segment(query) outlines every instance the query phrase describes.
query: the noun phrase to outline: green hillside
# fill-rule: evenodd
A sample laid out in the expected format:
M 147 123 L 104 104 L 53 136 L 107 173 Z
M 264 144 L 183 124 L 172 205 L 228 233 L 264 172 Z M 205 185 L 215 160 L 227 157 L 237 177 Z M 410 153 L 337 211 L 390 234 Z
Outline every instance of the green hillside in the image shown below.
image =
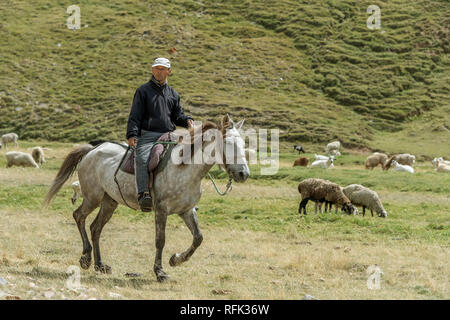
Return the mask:
M 81 30 L 69 30 L 66 25 L 67 9 L 74 1 L 16 0 L 1 0 L 0 8 L 0 133 L 14 131 L 23 139 L 41 139 L 67 141 L 85 141 L 97 138 L 123 139 L 130 106 L 136 88 L 150 78 L 152 60 L 158 56 L 166 56 L 172 60 L 173 74 L 169 82 L 181 95 L 184 109 L 198 120 L 215 119 L 226 112 L 238 119 L 245 116 L 247 127 L 280 128 L 282 141 L 312 144 L 326 142 L 339 137 L 347 147 L 366 147 L 391 152 L 406 151 L 426 153 L 419 143 L 435 147 L 428 152 L 450 155 L 450 108 L 449 104 L 450 74 L 449 44 L 450 6 L 448 0 L 420 1 L 393 0 L 389 1 L 198 1 L 182 0 L 169 2 L 132 0 L 118 1 L 80 0 L 75 3 L 81 7 Z M 381 30 L 369 30 L 365 24 L 369 14 L 365 11 L 371 3 L 381 7 Z M 175 54 L 167 51 L 176 47 Z

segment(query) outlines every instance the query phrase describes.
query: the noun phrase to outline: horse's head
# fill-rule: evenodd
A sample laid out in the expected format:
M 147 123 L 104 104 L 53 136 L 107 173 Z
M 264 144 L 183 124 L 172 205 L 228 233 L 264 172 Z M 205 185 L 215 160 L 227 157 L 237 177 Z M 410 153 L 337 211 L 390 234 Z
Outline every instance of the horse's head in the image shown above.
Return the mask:
M 221 125 L 223 138 L 223 151 L 224 159 L 223 159 L 225 168 L 229 176 L 233 178 L 237 182 L 245 182 L 250 175 L 250 171 L 245 156 L 245 142 L 239 132 L 244 122 L 244 119 L 235 124 L 230 117 L 227 115 L 223 117 Z

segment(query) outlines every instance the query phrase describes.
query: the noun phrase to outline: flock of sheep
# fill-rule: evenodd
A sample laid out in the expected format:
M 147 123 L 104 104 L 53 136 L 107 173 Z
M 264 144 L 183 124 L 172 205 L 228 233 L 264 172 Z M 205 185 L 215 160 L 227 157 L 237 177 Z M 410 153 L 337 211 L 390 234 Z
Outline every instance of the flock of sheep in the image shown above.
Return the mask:
M 6 166 L 8 168 L 14 166 L 29 167 L 33 167 L 37 168 L 44 163 L 45 163 L 45 159 L 43 149 L 38 146 L 33 148 L 32 149 L 31 154 L 23 152 L 16 151 L 12 151 L 5 153 L 6 161 L 7 161 Z M 18 147 L 18 135 L 14 133 L 10 133 L 2 135 L 1 140 L 0 149 L 2 147 L 6 150 L 8 144 L 13 143 L 15 147 Z
M 309 178 L 302 181 L 298 186 L 298 190 L 302 197 L 299 207 L 299 214 L 303 213 L 306 214 L 306 204 L 310 200 L 315 202 L 315 214 L 319 208 L 322 214 L 322 204 L 325 203 L 325 212 L 334 204 L 337 212 L 338 206 L 346 213 L 355 215 L 359 213 L 356 206 L 362 206 L 364 217 L 366 208 L 370 209 L 373 217 L 374 210 L 381 217 L 387 217 L 387 213 L 382 204 L 377 193 L 364 186 L 357 184 L 352 184 L 343 188 L 333 182 L 326 180 L 313 178 Z M 415 162 L 415 156 L 410 154 L 396 154 L 389 157 L 383 153 L 376 152 L 366 158 L 365 165 L 365 169 L 372 169 L 381 164 L 382 170 L 388 170 L 392 167 L 394 171 L 402 171 L 414 173 L 414 168 L 412 167 Z M 325 148 L 326 156 L 315 154 L 315 161 L 311 164 L 311 168 L 317 167 L 326 169 L 333 168 L 335 157 L 341 155 L 339 150 L 341 146 L 340 141 L 335 141 L 328 144 Z M 446 161 L 441 157 L 432 159 L 432 163 L 437 172 L 450 172 L 450 161 Z M 294 166 L 308 166 L 309 159 L 305 157 L 300 157 L 294 161 Z M 296 151 L 305 153 L 304 147 L 298 145 L 294 145 L 294 152 Z
M 355 215 L 358 214 L 357 206 L 362 207 L 364 217 L 366 208 L 370 210 L 372 215 L 374 211 L 381 217 L 387 217 L 387 213 L 382 204 L 377 193 L 364 186 L 357 184 L 352 184 L 345 187 L 342 187 L 337 184 L 327 180 L 311 178 L 302 181 L 298 186 L 298 190 L 302 197 L 299 207 L 299 213 L 306 214 L 306 205 L 309 200 L 315 202 L 315 214 L 318 208 L 322 214 L 322 204 L 325 203 L 325 213 L 335 204 L 335 210 L 337 214 L 338 207 L 346 213 Z M 384 171 L 392 167 L 394 171 L 403 171 L 414 173 L 414 170 L 412 166 L 415 162 L 415 156 L 410 154 L 397 154 L 390 157 L 383 153 L 376 152 L 366 158 L 365 165 L 365 169 L 372 169 L 380 165 Z M 25 167 L 33 167 L 37 168 L 45 162 L 44 153 L 42 147 L 33 147 L 31 154 L 15 151 L 10 151 L 5 154 L 7 162 L 6 167 L 8 168 L 14 165 Z M 334 161 L 336 157 L 341 155 L 340 150 L 341 144 L 338 140 L 328 144 L 325 148 L 326 156 L 316 154 L 315 158 L 310 167 L 329 169 L 334 167 Z M 450 161 L 446 161 L 441 157 L 432 159 L 432 163 L 437 172 L 450 172 Z M 7 145 L 13 143 L 15 147 L 18 147 L 18 135 L 14 133 L 10 133 L 2 135 L 0 147 L 6 149 Z M 79 182 L 75 181 L 72 186 L 74 192 L 72 198 L 73 205 L 81 195 L 81 191 L 79 186 Z M 309 159 L 304 156 L 295 160 L 294 166 L 308 166 Z M 305 153 L 304 147 L 295 144 L 294 151 Z M 256 152 L 252 150 L 246 149 L 246 156 L 249 157 L 251 151 Z
M 392 167 L 394 171 L 403 171 L 411 173 L 414 173 L 413 165 L 416 159 L 415 156 L 407 153 L 399 154 L 395 154 L 390 157 L 384 153 L 376 152 L 366 158 L 365 163 L 365 169 L 373 169 L 381 164 L 382 170 L 388 170 Z M 327 169 L 333 168 L 336 157 L 341 155 L 340 151 L 341 143 L 338 141 L 334 141 L 325 146 L 325 152 L 327 156 L 315 154 L 315 158 L 310 167 L 313 168 L 315 167 Z M 434 158 L 431 162 L 434 167 L 436 172 L 450 172 L 450 161 L 443 159 L 443 156 L 438 158 Z M 294 161 L 293 166 L 302 166 L 307 167 L 309 163 L 309 158 L 301 157 Z M 294 151 L 306 153 L 303 147 L 299 145 L 294 145 Z

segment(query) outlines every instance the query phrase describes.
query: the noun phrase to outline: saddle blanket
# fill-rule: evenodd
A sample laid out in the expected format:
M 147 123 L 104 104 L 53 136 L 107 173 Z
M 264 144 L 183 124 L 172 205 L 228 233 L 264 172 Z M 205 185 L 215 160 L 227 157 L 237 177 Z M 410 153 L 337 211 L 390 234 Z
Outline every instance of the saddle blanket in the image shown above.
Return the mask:
M 162 155 L 165 149 L 165 146 L 168 146 L 168 144 L 155 144 L 152 149 L 149 159 L 148 166 L 148 170 L 150 174 L 157 167 L 159 163 L 162 158 Z M 128 153 L 123 163 L 119 169 L 123 171 L 130 174 L 135 174 L 135 162 L 134 160 L 135 156 L 135 152 L 133 148 L 133 151 Z M 177 141 L 176 139 L 177 137 L 171 132 L 165 132 L 156 142 L 170 142 Z

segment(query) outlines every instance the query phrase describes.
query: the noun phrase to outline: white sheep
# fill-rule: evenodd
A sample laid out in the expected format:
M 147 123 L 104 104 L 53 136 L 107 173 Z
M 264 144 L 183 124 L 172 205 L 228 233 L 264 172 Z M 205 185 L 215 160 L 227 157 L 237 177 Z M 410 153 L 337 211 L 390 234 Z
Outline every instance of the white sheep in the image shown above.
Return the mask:
M 319 155 L 315 154 L 315 160 L 327 160 L 330 158 L 327 156 Z
M 385 170 L 389 170 L 390 166 L 391 168 L 392 161 L 394 161 L 394 160 L 398 163 L 402 165 L 406 165 L 411 166 L 415 163 L 415 156 L 410 154 L 398 154 L 390 157 L 388 161 L 386 162 L 385 166 Z
M 8 143 L 14 143 L 15 146 L 18 147 L 18 135 L 15 133 L 10 133 L 2 135 L 1 140 L 3 147 L 6 149 Z
M 330 155 L 333 150 L 339 151 L 341 145 L 339 141 L 334 141 L 330 143 L 325 147 L 325 153 Z
M 77 200 L 81 195 L 82 197 L 79 181 L 76 181 L 72 183 L 73 195 L 71 200 L 73 205 L 74 205 Z
M 36 163 L 30 154 L 22 152 L 14 151 L 10 151 L 5 154 L 7 162 L 6 167 L 8 168 L 14 165 L 18 166 L 39 168 L 38 164 Z
M 439 164 L 440 165 L 444 164 L 446 165 L 450 165 L 450 161 L 444 160 L 443 157 L 438 157 L 440 158 L 435 158 L 431 161 L 434 167 L 437 168 L 438 166 L 438 162 Z
M 41 165 L 46 162 L 45 159 L 43 149 L 40 147 L 34 147 L 33 149 L 32 147 L 32 152 L 31 154 L 36 163 L 40 164 Z
M 330 153 L 330 155 L 332 155 L 336 157 L 339 156 L 341 156 L 341 152 L 340 154 L 339 150 L 331 150 Z
M 387 213 L 382 204 L 377 193 L 374 191 L 368 188 L 358 184 L 351 184 L 342 189 L 344 193 L 355 206 L 362 206 L 363 210 L 363 217 L 365 214 L 365 210 L 366 208 L 370 209 L 372 217 L 374 211 L 381 217 L 387 217 Z
M 414 168 L 408 165 L 403 165 L 398 163 L 398 162 L 394 160 L 392 161 L 393 171 L 403 171 L 411 173 L 414 173 Z
M 328 169 L 329 168 L 333 168 L 334 166 L 333 164 L 334 160 L 334 156 L 330 156 L 330 158 L 326 160 L 318 160 L 314 161 L 311 165 L 311 168 L 317 167 L 320 168 Z
M 442 163 L 438 160 L 437 159 L 436 166 L 436 172 L 450 172 L 450 165 L 444 163 L 440 164 Z

